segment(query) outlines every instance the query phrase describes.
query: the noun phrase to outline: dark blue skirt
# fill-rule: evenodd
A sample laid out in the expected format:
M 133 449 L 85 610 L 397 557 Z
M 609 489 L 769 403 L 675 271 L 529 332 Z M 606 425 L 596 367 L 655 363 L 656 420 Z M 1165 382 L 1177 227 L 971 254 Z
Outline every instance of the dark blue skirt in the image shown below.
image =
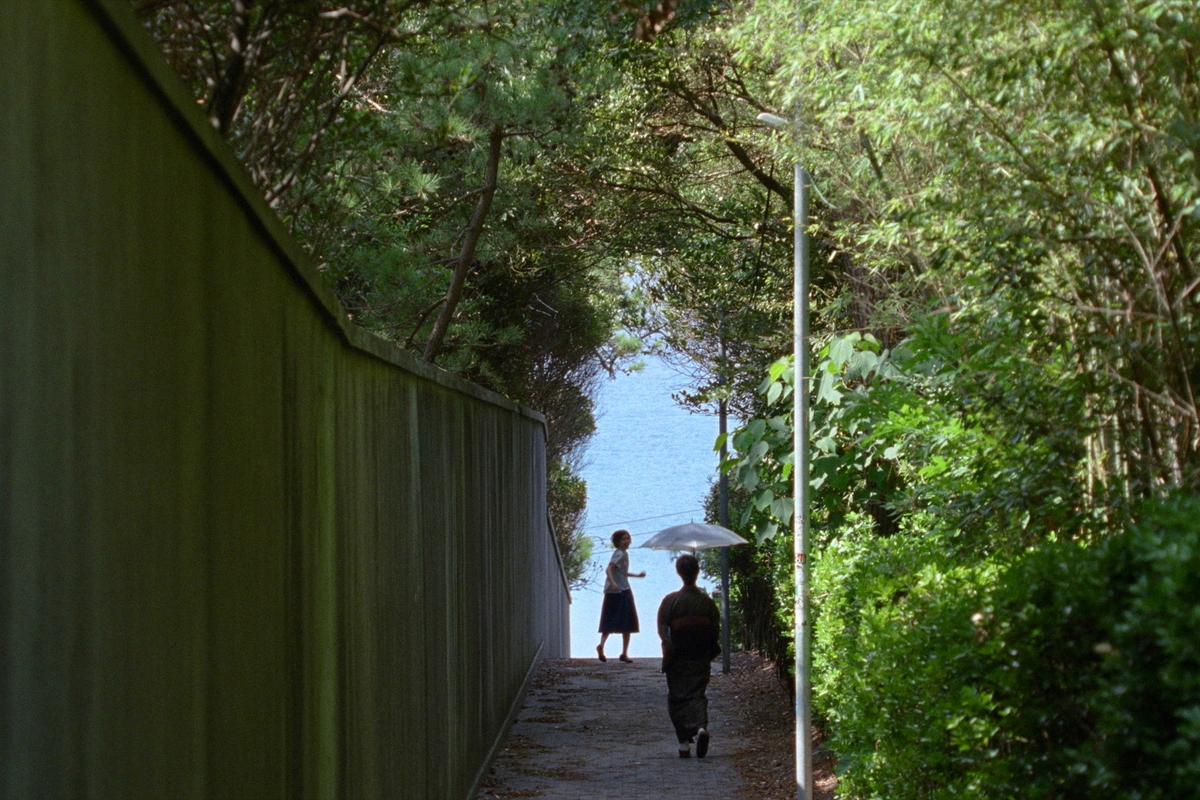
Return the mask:
M 639 633 L 639 622 L 632 591 L 626 590 L 620 593 L 604 593 L 599 629 L 599 633 Z

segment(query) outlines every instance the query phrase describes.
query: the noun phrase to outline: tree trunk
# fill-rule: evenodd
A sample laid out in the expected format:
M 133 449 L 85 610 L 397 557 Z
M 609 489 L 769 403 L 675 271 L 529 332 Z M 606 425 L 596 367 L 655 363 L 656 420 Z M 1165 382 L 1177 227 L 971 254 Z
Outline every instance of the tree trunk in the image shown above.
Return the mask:
M 464 234 L 463 246 L 457 258 L 450 286 L 439 314 L 425 346 L 423 359 L 433 364 L 439 354 L 462 292 L 468 270 L 474 258 L 475 251 L 496 190 L 503 132 L 498 126 L 493 128 L 490 137 L 485 182 L 473 215 Z

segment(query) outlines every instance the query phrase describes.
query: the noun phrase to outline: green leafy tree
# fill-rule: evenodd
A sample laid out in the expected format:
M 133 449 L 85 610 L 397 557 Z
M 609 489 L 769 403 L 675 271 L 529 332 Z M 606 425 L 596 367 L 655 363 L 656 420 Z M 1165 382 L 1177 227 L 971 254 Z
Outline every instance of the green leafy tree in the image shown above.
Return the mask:
M 356 0 L 324 9 L 319 3 L 288 0 L 131 0 L 132 6 L 162 47 L 164 55 L 192 90 L 214 128 L 232 144 L 269 203 L 287 217 L 306 202 L 304 186 L 320 177 L 339 138 L 349 133 L 362 115 L 356 112 L 373 103 L 380 88 L 375 70 L 383 54 L 417 37 L 449 25 L 457 10 L 453 4 L 443 3 L 440 8 L 422 0 Z
M 799 117 L 795 141 L 781 141 L 779 155 L 808 165 L 825 200 L 815 205 L 810 236 L 825 243 L 827 263 L 841 265 L 842 288 L 816 283 L 811 416 L 813 515 L 818 545 L 815 573 L 818 703 L 841 754 L 845 792 L 862 797 L 1085 796 L 1119 784 L 1130 797 L 1162 794 L 1125 756 L 1095 755 L 1114 734 L 1123 742 L 1159 740 L 1100 728 L 1089 710 L 1099 696 L 1128 725 L 1140 704 L 1095 676 L 1094 627 L 1052 623 L 1053 614 L 1105 602 L 1124 609 L 1111 586 L 1141 580 L 1079 566 L 1119 550 L 1128 524 L 1197 486 L 1196 321 L 1195 219 L 1198 195 L 1195 9 L 1188 4 L 1071 0 L 1048 4 L 932 1 L 907 5 L 758 2 L 734 34 L 742 59 L 774 66 L 776 104 Z M 769 538 L 790 518 L 791 429 L 787 402 L 794 380 L 786 360 L 774 366 L 763 386 L 765 407 L 731 438 L 739 454 L 727 466 L 752 494 L 747 519 Z M 1174 753 L 1191 753 L 1185 712 L 1161 719 Z M 1190 569 L 1186 550 L 1152 548 L 1158 575 Z M 1089 576 L 1061 602 L 1041 589 L 1078 567 Z M 1036 598 L 989 627 L 998 599 Z M 1178 656 L 1165 647 L 1155 651 L 1165 665 Z M 1062 683 L 1074 668 L 1084 677 L 1077 685 Z
M 936 300 L 951 308 L 979 306 L 1001 288 L 1023 296 L 1029 333 L 1068 342 L 1079 372 L 1090 375 L 1087 412 L 1096 425 L 1089 442 L 1093 488 L 1137 495 L 1196 481 L 1195 324 L 1197 275 L 1193 261 L 1197 199 L 1194 9 L 1187 3 L 1129 4 L 1086 0 L 1050 4 L 984 2 L 971 5 L 935 0 L 902 9 L 872 3 L 758 3 L 742 34 L 744 53 L 776 60 L 780 106 L 802 109 L 801 153 L 839 213 L 818 215 L 816 224 L 852 259 L 898 290 L 876 306 L 877 331 L 899 323 L 901 332 L 912 309 Z
M 357 323 L 441 365 L 546 413 L 549 425 L 548 451 L 555 526 L 574 581 L 580 579 L 575 549 L 584 541 L 578 526 L 585 496 L 577 482 L 578 453 L 594 428 L 590 398 L 603 369 L 617 366 L 625 350 L 611 338 L 621 291 L 600 241 L 602 228 L 579 189 L 577 164 L 589 124 L 589 105 L 603 92 L 608 63 L 594 58 L 596 44 L 619 26 L 592 8 L 557 2 L 527 2 L 499 8 L 471 2 L 417 3 L 394 0 L 362 0 L 328 8 L 312 2 L 187 2 L 140 0 L 134 4 L 219 131 L 229 139 L 272 204 L 307 247 Z

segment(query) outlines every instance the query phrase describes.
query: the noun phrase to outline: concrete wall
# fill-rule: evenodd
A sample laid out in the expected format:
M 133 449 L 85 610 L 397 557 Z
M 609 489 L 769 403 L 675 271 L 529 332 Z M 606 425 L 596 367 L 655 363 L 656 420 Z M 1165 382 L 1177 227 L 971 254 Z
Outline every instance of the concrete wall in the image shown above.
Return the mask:
M 539 656 L 567 656 L 567 590 L 545 513 L 544 423 L 539 415 L 424 365 L 353 327 L 207 125 L 122 0 L 0 0 L 0 798 L 328 797 L 467 798 Z

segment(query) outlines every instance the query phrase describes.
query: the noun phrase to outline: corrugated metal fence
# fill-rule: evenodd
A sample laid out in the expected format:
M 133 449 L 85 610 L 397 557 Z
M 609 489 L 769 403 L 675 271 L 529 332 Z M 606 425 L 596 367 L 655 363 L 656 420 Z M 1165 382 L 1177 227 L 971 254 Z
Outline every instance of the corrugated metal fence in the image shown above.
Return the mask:
M 542 417 L 411 359 L 351 326 L 168 69 L 122 0 L 0 0 L 0 797 L 310 797 L 467 798 L 539 656 L 566 656 L 568 594 L 546 517 Z

